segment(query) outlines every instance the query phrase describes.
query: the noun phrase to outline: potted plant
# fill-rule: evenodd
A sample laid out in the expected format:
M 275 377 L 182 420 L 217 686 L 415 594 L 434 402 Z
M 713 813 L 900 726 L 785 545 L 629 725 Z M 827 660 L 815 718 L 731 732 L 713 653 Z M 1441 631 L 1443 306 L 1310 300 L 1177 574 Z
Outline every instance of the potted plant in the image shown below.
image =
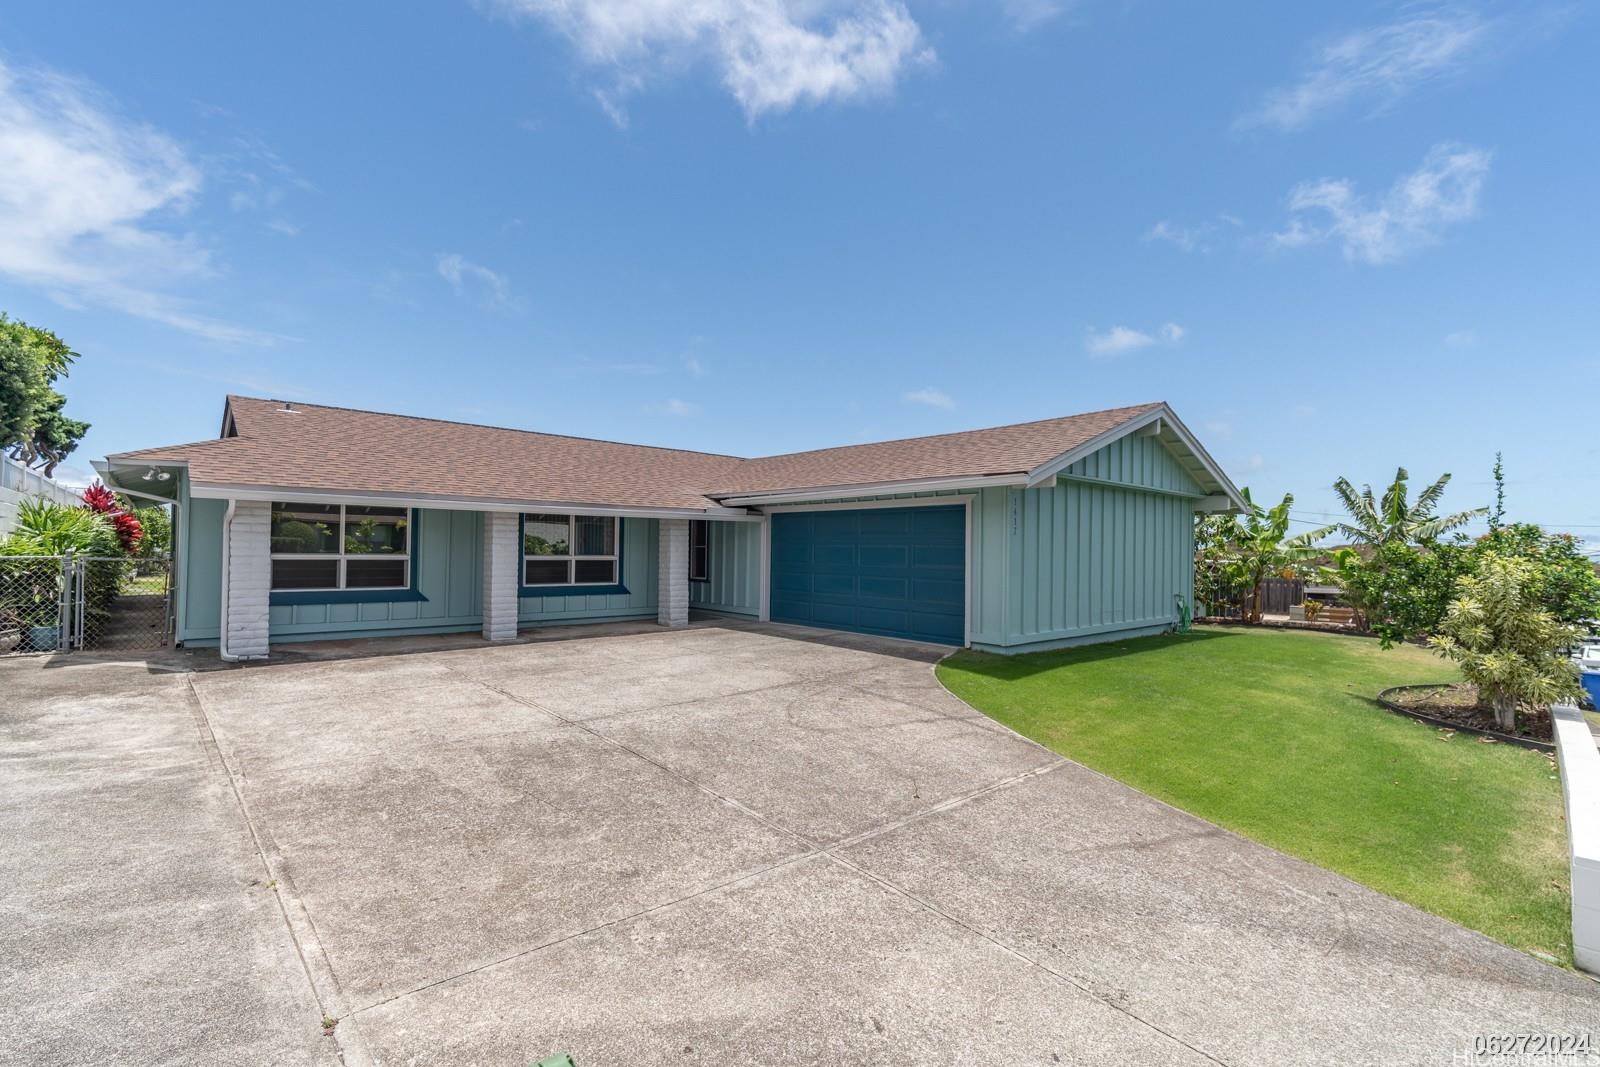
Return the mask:
M 34 651 L 52 651 L 58 649 L 61 633 L 59 611 L 59 605 L 51 601 L 41 598 L 24 608 L 22 621 L 28 647 Z

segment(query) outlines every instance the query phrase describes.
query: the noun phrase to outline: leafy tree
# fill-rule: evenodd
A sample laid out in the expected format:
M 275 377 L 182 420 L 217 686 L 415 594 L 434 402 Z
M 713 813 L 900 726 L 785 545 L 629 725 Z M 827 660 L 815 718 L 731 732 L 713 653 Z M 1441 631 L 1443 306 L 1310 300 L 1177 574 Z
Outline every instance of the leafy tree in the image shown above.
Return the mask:
M 137 546 L 136 555 L 140 558 L 171 558 L 172 526 L 170 512 L 165 504 L 135 508 L 134 512 L 144 534 Z
M 1488 512 L 1488 508 L 1478 508 L 1441 516 L 1434 513 L 1451 476 L 1447 472 L 1420 493 L 1414 503 L 1408 500 L 1408 472 L 1402 466 L 1380 500 L 1375 497 L 1372 487 L 1366 484 L 1358 494 L 1348 479 L 1340 477 L 1333 486 L 1352 522 L 1335 524 L 1332 528 L 1357 544 L 1377 546 L 1393 543 L 1412 544 L 1430 544 L 1445 534 Z
M 1548 534 L 1536 524 L 1518 523 L 1501 526 L 1478 540 L 1474 550 L 1481 556 L 1490 554 L 1515 557 L 1526 561 L 1535 569 L 1530 586 L 1533 597 L 1559 622 L 1577 624 L 1600 618 L 1600 579 L 1591 560 L 1581 553 L 1576 537 L 1564 533 Z
M 1334 565 L 1323 572 L 1328 581 L 1342 588 L 1344 597 L 1358 613 L 1360 625 L 1378 635 L 1384 647 L 1436 633 L 1443 622 L 1460 577 L 1473 572 L 1477 564 L 1476 555 L 1464 538 L 1422 548 L 1397 542 L 1379 546 L 1366 555 L 1346 547 L 1334 551 Z
M 1215 615 L 1218 607 L 1233 602 L 1241 592 L 1234 584 L 1230 568 L 1238 525 L 1236 517 L 1228 512 L 1201 515 L 1195 522 L 1194 596 L 1197 602 L 1206 606 Z
M 1518 703 L 1542 705 L 1579 695 L 1577 668 L 1563 650 L 1577 640 L 1578 628 L 1562 623 L 1542 607 L 1536 591 L 1537 567 L 1527 560 L 1487 552 L 1477 574 L 1460 578 L 1457 596 L 1450 604 L 1440 632 L 1429 644 L 1443 656 L 1456 662 L 1493 710 L 1500 729 L 1514 732 Z
M 47 477 L 75 449 L 90 425 L 64 415 L 65 397 L 53 387 L 57 379 L 66 375 L 77 354 L 52 332 L 0 315 L 0 447 L 30 466 L 42 466 Z

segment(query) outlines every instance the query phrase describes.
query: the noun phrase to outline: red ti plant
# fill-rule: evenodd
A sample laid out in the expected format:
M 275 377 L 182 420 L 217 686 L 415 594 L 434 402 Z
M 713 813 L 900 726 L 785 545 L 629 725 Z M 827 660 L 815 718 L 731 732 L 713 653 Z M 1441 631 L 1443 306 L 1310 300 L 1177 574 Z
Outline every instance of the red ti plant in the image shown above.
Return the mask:
M 142 524 L 134 514 L 121 506 L 114 493 L 102 483 L 96 482 L 85 489 L 83 495 L 84 505 L 91 510 L 107 516 L 124 551 L 130 555 L 136 551 L 143 538 Z

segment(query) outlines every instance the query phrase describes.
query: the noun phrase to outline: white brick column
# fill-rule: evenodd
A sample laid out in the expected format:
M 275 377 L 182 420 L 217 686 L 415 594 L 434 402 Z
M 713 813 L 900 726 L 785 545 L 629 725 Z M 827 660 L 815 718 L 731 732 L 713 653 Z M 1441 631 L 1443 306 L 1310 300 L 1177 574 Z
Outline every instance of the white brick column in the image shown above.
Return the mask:
M 518 541 L 519 517 L 513 513 L 485 512 L 483 516 L 483 637 L 492 641 L 507 641 L 517 638 L 520 555 Z
M 689 539 L 689 519 L 660 519 L 659 524 L 658 620 L 662 626 L 679 627 L 687 625 L 689 598 L 688 563 Z
M 226 586 L 223 591 L 223 616 L 225 631 L 222 651 L 231 659 L 264 659 L 269 652 L 270 528 L 270 504 L 262 501 L 236 501 L 226 532 Z

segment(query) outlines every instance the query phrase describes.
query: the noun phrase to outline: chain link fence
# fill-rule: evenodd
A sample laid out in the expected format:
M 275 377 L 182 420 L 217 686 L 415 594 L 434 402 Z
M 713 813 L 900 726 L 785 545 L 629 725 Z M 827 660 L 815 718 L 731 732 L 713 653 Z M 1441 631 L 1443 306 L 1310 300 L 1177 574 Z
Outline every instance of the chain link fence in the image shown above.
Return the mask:
M 170 560 L 69 556 L 0 556 L 0 655 L 85 650 L 155 650 L 168 645 L 172 630 Z

